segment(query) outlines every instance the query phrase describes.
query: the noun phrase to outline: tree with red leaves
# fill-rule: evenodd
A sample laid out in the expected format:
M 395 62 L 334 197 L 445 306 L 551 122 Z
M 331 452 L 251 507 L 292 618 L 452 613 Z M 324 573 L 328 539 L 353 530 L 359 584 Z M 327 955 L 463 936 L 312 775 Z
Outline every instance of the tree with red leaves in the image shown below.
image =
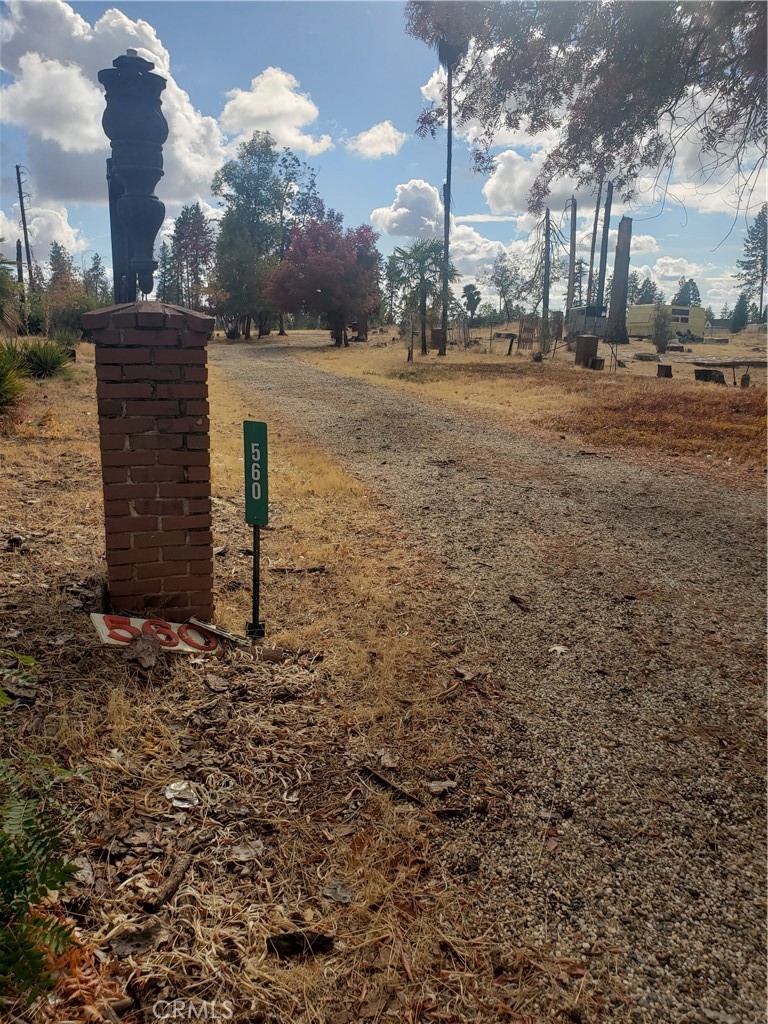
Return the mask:
M 288 249 L 280 263 L 271 274 L 265 293 L 270 303 L 286 312 L 320 314 L 324 316 L 338 346 L 347 345 L 346 326 L 353 319 L 363 323 L 379 302 L 379 267 L 381 258 L 376 246 L 378 235 L 367 225 L 344 231 L 341 215 L 331 210 L 326 214 L 294 228 Z

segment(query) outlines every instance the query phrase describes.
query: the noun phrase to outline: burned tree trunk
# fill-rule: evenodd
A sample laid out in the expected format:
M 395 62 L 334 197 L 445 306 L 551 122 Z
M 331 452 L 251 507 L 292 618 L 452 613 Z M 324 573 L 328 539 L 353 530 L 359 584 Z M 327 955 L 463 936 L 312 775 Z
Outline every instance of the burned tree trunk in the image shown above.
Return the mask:
M 629 340 L 626 324 L 628 283 L 632 226 L 632 218 L 622 217 L 619 225 L 609 311 L 606 328 L 606 342 L 626 344 Z

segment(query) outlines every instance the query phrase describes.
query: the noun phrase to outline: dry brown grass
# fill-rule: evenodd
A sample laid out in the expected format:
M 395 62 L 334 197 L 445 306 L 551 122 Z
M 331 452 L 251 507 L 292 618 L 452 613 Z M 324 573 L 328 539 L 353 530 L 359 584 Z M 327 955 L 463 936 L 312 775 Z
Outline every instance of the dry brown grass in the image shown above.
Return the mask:
M 456 687 L 463 649 L 430 626 L 440 589 L 433 565 L 408 544 L 365 488 L 281 421 L 279 409 L 251 409 L 212 378 L 217 603 L 222 621 L 241 632 L 249 616 L 250 532 L 242 517 L 241 420 L 256 417 L 270 422 L 272 522 L 263 539 L 263 596 L 269 643 L 286 648 L 286 662 L 272 666 L 234 647 L 208 659 L 168 655 L 147 671 L 124 659 L 124 650 L 101 646 L 87 618 L 104 575 L 100 483 L 91 350 L 83 346 L 75 380 L 32 387 L 16 430 L 1 441 L 7 532 L 24 540 L 4 550 L 0 623 L 14 650 L 37 658 L 42 672 L 36 700 L 5 715 L 1 754 L 15 758 L 46 757 L 79 773 L 57 785 L 57 796 L 71 808 L 70 848 L 88 861 L 94 875 L 61 899 L 64 910 L 80 927 L 89 981 L 79 989 L 72 964 L 63 964 L 57 1002 L 37 1006 L 35 1020 L 87 1022 L 103 1019 L 116 982 L 135 999 L 126 1024 L 150 1020 L 156 999 L 230 1000 L 236 1022 L 440 1021 L 449 1024 L 505 1020 L 539 1024 L 570 1011 L 595 1020 L 602 1001 L 582 964 L 555 958 L 547 950 L 504 949 L 493 941 L 493 921 L 486 935 L 467 932 L 465 906 L 473 891 L 441 860 L 440 801 L 427 792 L 426 780 L 445 777 L 456 760 L 451 722 L 472 712 L 473 693 Z M 266 937 L 299 927 L 334 936 L 333 952 L 283 961 L 267 951 Z M 155 916 L 142 908 L 188 850 L 194 858 L 177 891 Z M 162 795 L 169 782 L 182 778 L 194 781 L 201 803 L 193 812 L 176 812 Z M 145 950 L 118 961 L 110 943 L 150 924 L 158 930 Z M 327 569 L 315 575 L 270 573 L 270 565 L 295 567 L 318 563 Z M 333 881 L 350 890 L 351 903 L 339 905 L 322 892 Z M 261 844 L 254 862 L 232 860 L 243 843 Z M 365 767 L 372 766 L 395 784 L 386 788 Z M 461 754 L 465 770 L 472 768 L 472 751 Z
M 637 382 L 613 395 L 604 395 L 599 403 L 551 418 L 550 423 L 555 429 L 575 432 L 600 444 L 644 448 L 669 453 L 714 457 L 755 467 L 764 466 L 766 446 L 766 392 L 764 388 L 737 390 L 704 384 L 664 389 L 665 380 L 651 383 Z
M 672 380 L 656 380 L 656 364 L 630 360 L 635 351 L 653 351 L 649 344 L 636 342 L 618 354 L 628 365 L 615 373 L 586 371 L 573 365 L 573 355 L 561 347 L 554 357 L 535 364 L 527 353 L 499 354 L 506 343 L 494 341 L 495 352 L 451 349 L 444 360 L 433 354 L 406 365 L 404 343 L 398 342 L 375 348 L 375 335 L 371 344 L 344 350 L 321 348 L 299 351 L 301 357 L 324 369 L 419 394 L 435 400 L 457 402 L 465 409 L 538 432 L 556 432 L 606 446 L 705 457 L 758 467 L 764 464 L 766 445 L 765 420 L 766 401 L 765 370 L 752 369 L 753 388 L 745 390 L 731 388 L 732 369 L 724 370 L 729 387 L 694 382 L 694 366 L 677 361 L 674 353 L 664 360 L 673 364 Z M 739 335 L 727 346 L 700 346 L 686 359 L 765 359 L 765 337 Z M 602 345 L 607 367 L 610 352 Z

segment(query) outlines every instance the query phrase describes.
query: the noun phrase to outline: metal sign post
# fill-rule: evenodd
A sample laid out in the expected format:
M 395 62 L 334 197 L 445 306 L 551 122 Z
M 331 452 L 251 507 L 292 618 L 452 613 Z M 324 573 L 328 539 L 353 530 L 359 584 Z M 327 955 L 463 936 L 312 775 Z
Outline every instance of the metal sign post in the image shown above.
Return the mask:
M 249 637 L 262 638 L 265 634 L 265 623 L 259 619 L 260 584 L 260 528 L 268 524 L 268 478 L 267 423 L 246 420 L 243 425 L 244 434 L 245 474 L 245 521 L 253 526 L 253 591 L 252 621 L 247 624 L 246 632 Z

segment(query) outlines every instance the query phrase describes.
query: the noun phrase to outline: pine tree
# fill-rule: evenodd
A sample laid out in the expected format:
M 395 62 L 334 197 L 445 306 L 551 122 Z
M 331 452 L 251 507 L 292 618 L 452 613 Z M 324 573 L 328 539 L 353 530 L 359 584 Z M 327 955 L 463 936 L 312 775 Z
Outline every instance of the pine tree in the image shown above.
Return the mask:
M 747 230 L 747 237 L 744 244 L 744 258 L 737 261 L 738 271 L 736 276 L 745 286 L 745 292 L 748 298 L 759 296 L 759 302 L 760 322 L 764 317 L 764 292 L 765 288 L 768 245 L 767 228 L 767 218 L 768 204 L 764 203 L 754 222 Z
M 59 242 L 53 241 L 51 244 L 48 258 L 49 274 L 47 281 L 47 286 L 50 290 L 71 288 L 77 279 L 72 255 Z
M 213 226 L 204 213 L 198 201 L 197 202 L 191 205 L 184 206 L 175 221 L 171 242 L 171 250 L 175 272 L 178 296 L 176 301 L 191 309 L 200 309 L 202 305 L 202 295 L 215 252 L 215 236 Z
M 646 278 L 642 283 L 637 293 L 636 302 L 637 305 L 646 304 L 655 304 L 664 302 L 664 295 L 660 288 L 650 278 Z
M 112 298 L 110 288 L 102 258 L 98 253 L 94 253 L 89 268 L 83 272 L 83 286 L 86 294 L 99 304 L 105 306 L 111 304 Z
M 158 268 L 156 290 L 156 298 L 163 303 L 179 304 L 180 300 L 175 285 L 176 278 L 171 249 L 165 239 L 161 244 L 158 256 Z
M 671 300 L 671 305 L 676 305 L 692 307 L 697 307 L 701 306 L 701 296 L 697 285 L 693 278 L 684 281 L 677 293 Z
M 729 330 L 733 334 L 739 333 L 746 325 L 748 321 L 748 300 L 746 291 L 740 294 L 733 312 L 729 326 Z

